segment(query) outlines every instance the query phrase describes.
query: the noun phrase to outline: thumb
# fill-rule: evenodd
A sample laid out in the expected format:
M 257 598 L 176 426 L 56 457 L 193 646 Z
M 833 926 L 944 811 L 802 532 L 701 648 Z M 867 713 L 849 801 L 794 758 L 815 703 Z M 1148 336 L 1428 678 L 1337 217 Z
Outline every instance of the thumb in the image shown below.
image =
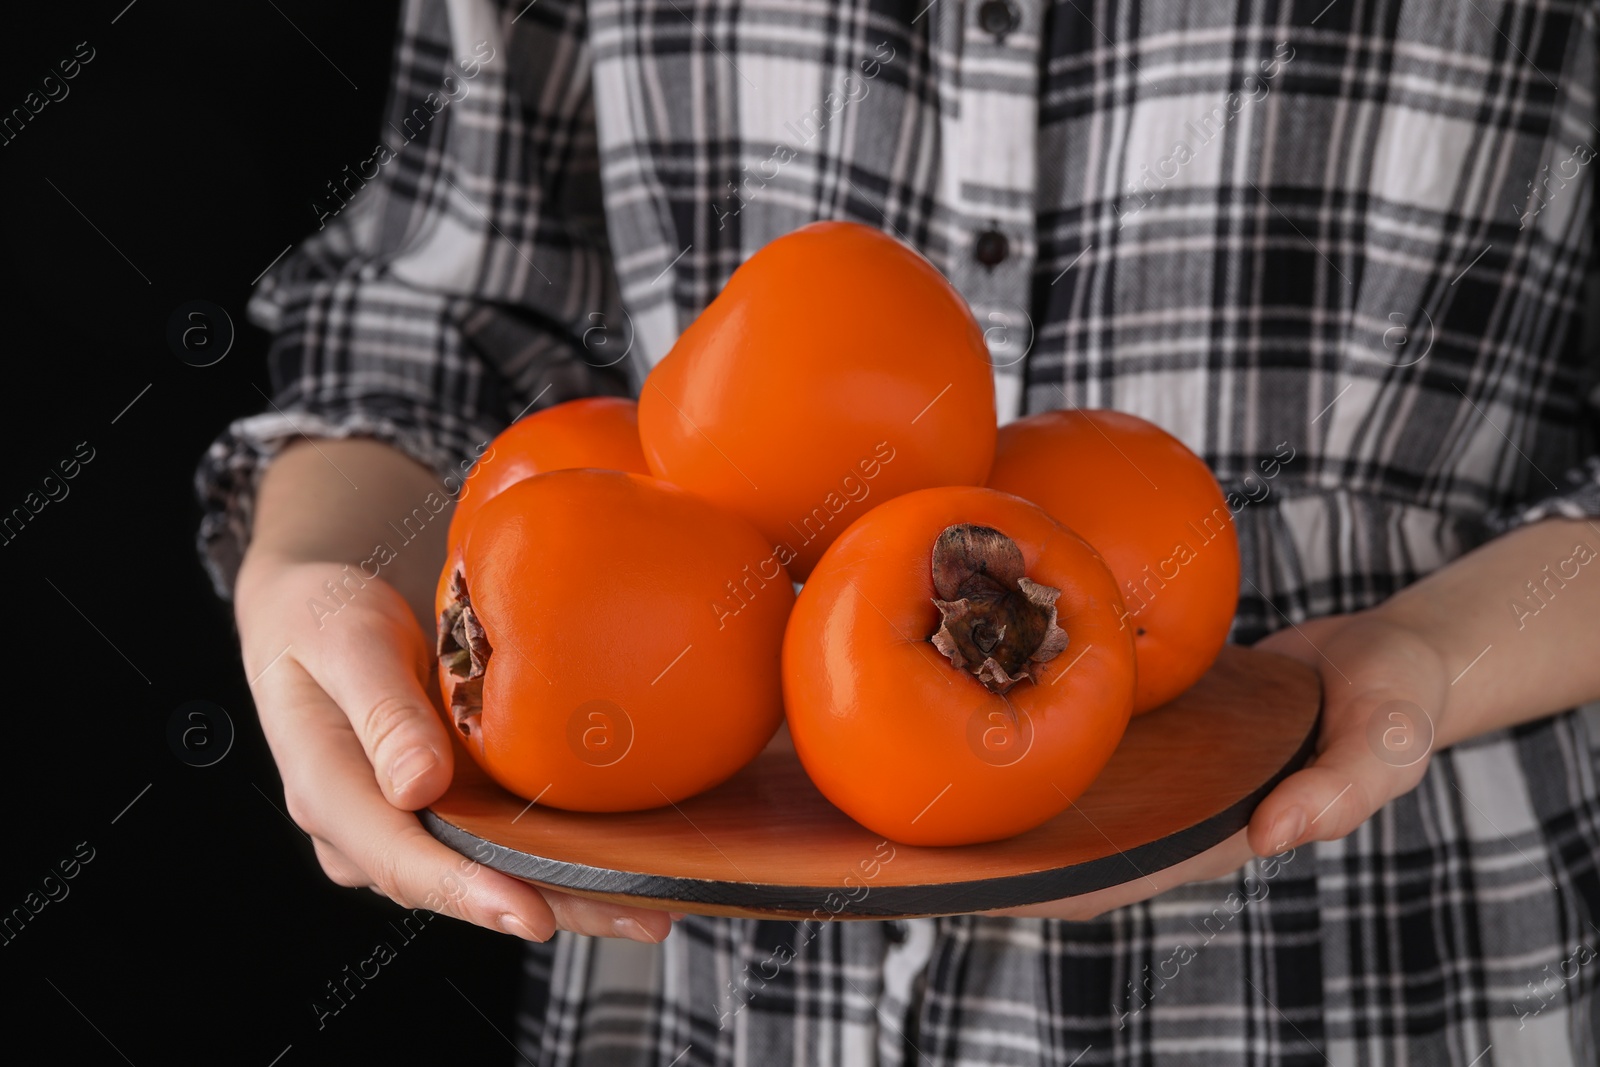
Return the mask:
M 1255 810 L 1249 826 L 1249 842 L 1256 855 L 1275 855 L 1307 841 L 1336 840 L 1350 834 L 1390 800 L 1416 787 L 1426 769 L 1432 738 L 1431 720 L 1412 694 L 1388 687 L 1349 698 L 1336 690 L 1327 693 L 1319 750 L 1311 765 L 1287 777 Z
M 1310 841 L 1339 839 L 1354 830 L 1389 799 L 1387 784 L 1373 778 L 1376 761 L 1360 739 L 1353 744 L 1340 740 L 1318 755 L 1313 764 L 1287 777 L 1257 808 L 1247 829 L 1251 850 L 1259 856 L 1275 855 Z
M 1321 667 L 1324 699 L 1317 753 L 1310 765 L 1286 778 L 1258 806 L 1247 829 L 1250 846 L 1257 855 L 1272 855 L 1310 841 L 1339 839 L 1351 833 L 1392 799 L 1412 790 L 1424 777 L 1433 741 L 1433 722 L 1427 707 L 1437 708 L 1441 694 L 1431 691 L 1428 672 L 1416 670 L 1416 655 L 1399 636 L 1386 630 L 1352 634 L 1357 640 L 1340 642 L 1341 635 L 1331 626 L 1316 635 L 1277 635 L 1256 645 Z M 1312 637 L 1334 639 L 1323 647 L 1337 656 L 1345 670 L 1335 670 L 1310 644 Z
M 322 643 L 307 666 L 316 680 L 345 713 L 373 768 L 378 783 L 391 805 L 413 811 L 438 799 L 450 785 L 453 769 L 452 741 L 422 682 L 427 653 L 409 610 L 401 603 L 399 619 L 387 619 L 375 613 L 348 619 L 349 629 Z

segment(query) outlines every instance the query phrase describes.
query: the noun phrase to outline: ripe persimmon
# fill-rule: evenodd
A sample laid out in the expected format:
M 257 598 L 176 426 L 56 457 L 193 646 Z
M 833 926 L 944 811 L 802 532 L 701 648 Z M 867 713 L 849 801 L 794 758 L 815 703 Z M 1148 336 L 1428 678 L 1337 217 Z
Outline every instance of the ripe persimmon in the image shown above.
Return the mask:
M 996 840 L 1028 830 L 1062 811 L 1093 782 L 1122 738 L 1132 707 L 1135 666 L 1131 632 L 1118 624 L 1124 608 L 1112 574 L 1090 546 L 1035 505 L 1011 495 L 973 486 L 919 490 L 884 503 L 853 524 L 825 553 L 798 597 L 783 643 L 785 709 L 796 753 L 814 784 L 834 805 L 877 834 L 908 845 L 954 845 Z
M 762 749 L 781 723 L 780 651 L 785 622 L 794 599 L 793 584 L 761 536 L 746 521 L 668 483 L 630 473 L 578 468 L 541 474 L 514 484 L 485 502 L 447 566 L 438 597 L 440 678 L 446 706 L 470 753 L 495 781 L 519 796 L 558 808 L 587 811 L 639 810 L 681 800 L 729 778 Z
M 527 477 L 556 470 L 588 467 L 649 474 L 639 442 L 637 403 L 630 399 L 605 396 L 578 399 L 555 405 L 516 421 L 493 439 L 467 479 L 457 501 L 448 534 L 448 543 L 454 547 L 483 504 L 501 491 Z
M 1192 686 L 1210 667 L 1228 636 L 1236 610 L 1240 583 L 1239 548 L 1231 511 L 1215 478 L 1203 460 L 1165 430 L 1135 415 L 1109 410 L 1049 411 L 1010 423 L 1001 430 L 989 486 L 1027 498 L 1094 545 L 1115 574 L 1129 613 L 1123 623 L 1134 630 L 1138 664 L 1135 715 L 1160 706 Z
M 935 267 L 909 247 L 876 229 L 850 222 L 818 222 L 774 240 L 750 257 L 645 379 L 638 416 L 645 457 L 653 473 L 748 518 L 770 541 L 795 556 L 789 571 L 802 582 L 829 543 L 870 507 L 901 493 L 934 485 L 982 484 L 991 462 L 996 426 L 992 372 L 982 334 L 964 300 Z

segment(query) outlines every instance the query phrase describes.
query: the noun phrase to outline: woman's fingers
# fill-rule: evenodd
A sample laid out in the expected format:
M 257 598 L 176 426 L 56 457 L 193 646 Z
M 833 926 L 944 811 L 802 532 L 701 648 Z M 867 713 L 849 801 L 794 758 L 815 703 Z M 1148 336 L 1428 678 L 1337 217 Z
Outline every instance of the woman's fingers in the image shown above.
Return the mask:
M 347 888 L 372 887 L 371 879 L 362 871 L 347 859 L 340 851 L 323 839 L 312 837 L 314 852 L 320 865 L 331 881 Z
M 1261 856 L 1276 855 L 1311 840 L 1332 840 L 1346 836 L 1372 815 L 1392 795 L 1394 770 L 1381 764 L 1366 750 L 1364 739 L 1340 738 L 1317 756 L 1314 764 L 1288 777 L 1258 807 L 1248 828 L 1252 851 Z
M 1326 619 L 1271 635 L 1255 647 L 1301 660 L 1319 669 L 1323 685 L 1323 709 L 1317 753 L 1312 764 L 1288 777 L 1257 807 L 1249 827 L 1250 845 L 1258 855 L 1273 855 L 1308 841 L 1340 839 L 1352 832 L 1390 800 L 1413 789 L 1424 775 L 1432 739 L 1431 711 L 1442 702 L 1442 660 L 1427 642 L 1399 627 L 1363 614 Z
M 312 565 L 258 578 L 250 587 L 252 610 L 241 612 L 241 629 L 263 729 L 281 773 L 290 817 L 312 836 L 318 860 L 332 881 L 349 887 L 369 886 L 405 907 L 431 909 L 525 938 L 545 940 L 558 928 L 594 935 L 660 942 L 671 930 L 668 914 L 545 892 L 462 856 L 430 836 L 410 812 L 436 800 L 447 789 L 453 773 L 452 738 L 423 685 L 432 655 L 407 603 L 387 584 L 371 579 L 353 591 L 337 613 L 305 613 L 304 590 L 322 585 L 332 566 Z
M 413 811 L 437 799 L 448 787 L 454 769 L 450 738 L 422 683 L 427 671 L 427 649 L 408 606 L 391 588 L 371 581 L 356 600 L 318 632 L 306 634 L 294 653 L 348 719 L 385 796 L 394 806 Z
M 286 802 L 292 819 L 311 834 L 323 869 L 340 885 L 369 885 L 405 908 L 427 908 L 526 939 L 545 940 L 558 928 L 591 935 L 659 942 L 671 931 L 671 920 L 665 913 L 586 900 L 557 893 L 546 894 L 524 882 L 485 867 L 438 842 L 421 827 L 415 816 L 394 806 L 379 788 L 351 721 L 298 663 L 286 658 L 257 684 L 263 724 L 283 778 Z
M 556 928 L 597 936 L 620 937 L 655 943 L 665 938 L 671 929 L 671 918 L 658 912 L 645 911 L 589 901 L 562 893 L 532 889 L 547 905 L 554 918 Z M 407 907 L 414 906 L 402 885 L 397 887 L 403 895 L 398 899 L 387 889 L 374 883 L 373 879 L 329 841 L 313 837 L 317 858 L 328 877 L 337 884 L 349 887 L 366 887 Z M 436 882 L 443 886 L 438 896 L 447 905 L 459 904 L 464 897 L 456 886 L 482 873 L 498 878 L 504 877 L 450 851 L 449 856 L 455 867 L 454 875 L 442 870 Z M 503 911 L 495 928 L 531 940 L 543 940 L 550 935 L 523 920 L 520 928 L 507 922 Z M 452 907 L 438 908 L 483 925 L 482 919 L 471 914 L 472 905 L 459 913 Z M 515 879 L 508 879 L 519 894 L 523 884 Z M 430 906 L 425 897 L 422 906 Z
M 634 908 L 594 901 L 546 889 L 542 894 L 555 915 L 560 928 L 596 937 L 617 937 L 644 942 L 659 943 L 672 931 L 672 919 L 666 912 Z
M 537 889 L 465 858 L 431 837 L 410 813 L 394 807 L 379 788 L 364 750 L 348 718 L 297 662 L 285 660 L 257 685 L 263 724 L 284 782 L 285 798 L 292 819 L 313 836 L 323 868 L 340 884 L 370 884 L 402 906 L 443 912 L 489 928 L 543 941 L 556 930 L 556 917 Z

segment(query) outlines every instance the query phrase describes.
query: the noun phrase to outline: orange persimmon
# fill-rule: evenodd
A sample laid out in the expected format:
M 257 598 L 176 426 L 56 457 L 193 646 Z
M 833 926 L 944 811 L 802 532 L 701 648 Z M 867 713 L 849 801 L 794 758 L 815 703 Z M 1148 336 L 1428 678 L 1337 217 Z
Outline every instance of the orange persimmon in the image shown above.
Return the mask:
M 641 394 L 638 423 L 650 471 L 749 519 L 770 541 L 792 553 L 791 574 L 802 582 L 831 540 L 874 505 L 908 491 L 937 485 L 981 485 L 991 463 L 996 427 L 992 370 L 981 331 L 961 296 L 928 260 L 886 233 L 853 222 L 815 222 L 767 244 L 747 260 L 647 377 Z
M 1203 460 L 1165 430 L 1135 415 L 1109 410 L 1049 411 L 1010 423 L 1001 430 L 989 486 L 1028 498 L 1095 546 L 1115 575 L 1129 613 L 1123 622 L 1134 629 L 1138 669 L 1135 715 L 1162 705 L 1189 688 L 1210 668 L 1228 635 L 1236 611 L 1240 581 L 1239 548 L 1231 512 L 1215 478 Z
M 828 550 L 799 594 L 783 643 L 785 711 L 797 755 L 815 785 L 834 805 L 877 834 L 912 845 L 954 845 L 996 840 L 1028 830 L 1062 811 L 1086 789 L 1107 763 L 1123 734 L 1131 713 L 1135 672 L 1132 633 L 1118 624 L 1124 608 L 1113 577 L 1093 547 L 1024 499 L 984 488 L 952 487 L 911 492 L 881 505 L 853 524 Z
M 577 399 L 550 407 L 518 420 L 495 437 L 475 466 L 458 497 L 448 534 L 448 543 L 455 547 L 483 504 L 509 486 L 528 477 L 556 470 L 588 467 L 649 474 L 639 442 L 637 403 L 630 399 L 606 396 Z
M 578 468 L 543 474 L 515 483 L 484 503 L 442 575 L 437 603 L 439 672 L 446 706 L 469 751 L 490 776 L 511 792 L 544 805 L 582 811 L 639 810 L 678 801 L 726 780 L 759 752 L 782 722 L 780 656 L 784 625 L 794 599 L 792 581 L 748 522 L 666 482 L 630 473 Z

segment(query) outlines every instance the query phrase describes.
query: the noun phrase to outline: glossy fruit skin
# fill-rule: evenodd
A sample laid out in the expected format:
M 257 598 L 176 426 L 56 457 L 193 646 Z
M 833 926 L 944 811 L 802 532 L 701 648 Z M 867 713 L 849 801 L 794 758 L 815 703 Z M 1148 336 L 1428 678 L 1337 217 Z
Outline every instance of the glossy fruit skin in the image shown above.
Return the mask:
M 545 805 L 577 811 L 640 810 L 681 800 L 730 778 L 765 746 L 782 721 L 780 658 L 783 629 L 794 599 L 792 582 L 750 524 L 677 487 L 637 474 L 586 469 L 551 472 L 518 482 L 487 502 L 458 550 L 475 612 L 493 648 L 483 681 L 482 711 L 464 742 L 488 775 L 512 792 Z M 441 669 L 446 707 L 453 686 Z M 744 595 L 735 601 L 727 583 L 735 582 Z M 443 581 L 437 610 L 444 611 Z
M 774 240 L 747 260 L 649 375 L 641 392 L 639 419 L 645 455 L 653 473 L 749 518 L 774 545 L 787 544 L 797 556 L 789 571 L 802 582 L 829 543 L 853 521 L 879 502 L 908 491 L 938 485 L 982 485 L 992 458 L 996 425 L 992 371 L 982 333 L 961 296 L 928 261 L 889 235 L 853 222 L 818 222 Z
M 563 402 L 518 420 L 494 438 L 471 472 L 457 500 L 448 535 L 449 544 L 454 547 L 483 504 L 506 488 L 527 477 L 556 470 L 588 467 L 649 474 L 639 441 L 636 401 L 617 397 L 592 397 Z
M 1231 511 L 1216 480 L 1204 462 L 1173 435 L 1136 415 L 1107 410 L 1050 411 L 1016 421 L 1001 429 L 989 486 L 1030 499 L 1095 546 L 1116 575 L 1136 636 L 1138 670 L 1135 715 L 1160 706 L 1184 692 L 1209 669 L 1228 636 L 1237 606 L 1240 584 L 1239 548 Z
M 1122 604 L 1112 576 L 1090 545 L 1023 499 L 973 486 L 916 491 L 880 505 L 834 542 L 801 591 L 786 633 L 783 654 L 786 714 L 797 754 L 813 782 L 833 804 L 873 832 L 906 845 L 956 845 L 998 840 L 1030 829 L 1062 811 L 1088 787 L 1110 758 L 1129 721 L 1135 686 L 1132 634 L 1118 625 Z M 1012 538 L 1022 550 L 1029 578 L 1061 590 L 1058 622 L 1069 634 L 1066 651 L 1043 666 L 1038 682 L 1022 681 L 1005 696 L 995 695 L 939 655 L 928 640 L 939 622 L 930 567 L 933 542 L 946 527 L 960 522 L 991 526 Z

